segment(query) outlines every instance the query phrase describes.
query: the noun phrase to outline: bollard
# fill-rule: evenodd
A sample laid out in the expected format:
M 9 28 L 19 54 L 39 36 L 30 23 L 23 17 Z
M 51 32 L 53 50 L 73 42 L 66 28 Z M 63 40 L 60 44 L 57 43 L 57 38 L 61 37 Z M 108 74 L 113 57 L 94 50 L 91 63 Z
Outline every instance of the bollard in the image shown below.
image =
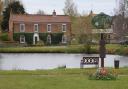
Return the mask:
M 115 69 L 119 69 L 119 60 L 114 60 L 114 65 Z

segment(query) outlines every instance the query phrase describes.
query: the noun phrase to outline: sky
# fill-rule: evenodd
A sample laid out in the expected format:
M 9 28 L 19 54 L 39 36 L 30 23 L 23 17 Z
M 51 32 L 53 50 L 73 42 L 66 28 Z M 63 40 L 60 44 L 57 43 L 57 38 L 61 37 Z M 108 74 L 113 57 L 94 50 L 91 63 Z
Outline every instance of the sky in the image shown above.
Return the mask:
M 116 6 L 116 0 L 74 0 L 74 2 L 77 6 L 78 10 L 79 13 L 84 14 L 88 14 L 92 9 L 93 11 L 93 12 L 97 14 L 101 12 L 103 12 L 109 15 L 113 15 L 114 13 L 114 9 Z M 50 14 L 52 13 L 55 8 L 57 14 L 63 14 L 63 9 L 65 5 L 65 0 L 21 0 L 22 4 L 23 3 L 25 8 L 27 12 L 31 14 L 35 14 L 39 9 L 45 11 L 45 13 Z

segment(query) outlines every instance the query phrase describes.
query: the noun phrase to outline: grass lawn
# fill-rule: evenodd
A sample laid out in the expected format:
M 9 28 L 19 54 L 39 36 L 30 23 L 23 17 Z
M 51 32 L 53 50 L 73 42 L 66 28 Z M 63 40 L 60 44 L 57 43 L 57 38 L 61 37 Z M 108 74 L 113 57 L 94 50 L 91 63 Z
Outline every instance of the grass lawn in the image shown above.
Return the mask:
M 117 80 L 110 81 L 94 80 L 89 80 L 88 77 L 88 73 L 94 72 L 96 70 L 94 69 L 62 69 L 50 70 L 46 70 L 28 71 L 0 71 L 0 89 L 128 89 L 128 76 L 126 76 L 128 73 L 128 68 L 122 68 L 124 69 L 115 70 L 120 74 L 125 76 L 119 76 Z

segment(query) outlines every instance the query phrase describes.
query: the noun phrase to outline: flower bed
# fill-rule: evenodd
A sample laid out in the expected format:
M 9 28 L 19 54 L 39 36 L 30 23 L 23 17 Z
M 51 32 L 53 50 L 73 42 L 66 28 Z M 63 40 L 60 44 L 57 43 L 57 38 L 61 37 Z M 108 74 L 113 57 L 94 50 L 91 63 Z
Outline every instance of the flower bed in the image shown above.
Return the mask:
M 117 75 L 110 72 L 106 69 L 104 68 L 100 68 L 98 69 L 97 69 L 96 73 L 90 75 L 89 78 L 89 79 L 94 80 L 116 80 L 117 79 Z

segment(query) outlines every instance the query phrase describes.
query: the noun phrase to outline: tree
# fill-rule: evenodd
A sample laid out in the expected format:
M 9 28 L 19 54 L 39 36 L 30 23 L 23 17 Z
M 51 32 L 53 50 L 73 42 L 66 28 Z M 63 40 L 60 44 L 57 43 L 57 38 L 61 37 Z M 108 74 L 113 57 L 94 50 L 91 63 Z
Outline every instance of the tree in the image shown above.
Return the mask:
M 2 7 L 3 4 L 1 0 L 0 1 L 0 24 L 1 26 L 2 18 L 2 13 L 3 7 L 2 9 L 3 5 Z M 1 27 L 0 29 L 1 31 Z
M 63 10 L 65 15 L 73 16 L 77 16 L 78 15 L 77 8 L 77 7 L 73 1 L 74 0 L 66 0 L 65 2 L 65 6 Z
M 126 10 L 125 5 L 127 5 L 127 1 L 125 0 L 119 0 L 118 5 L 119 3 L 119 7 L 117 9 L 118 13 L 115 13 L 115 16 L 113 16 L 113 31 L 115 34 L 115 39 L 118 43 L 118 41 L 122 41 L 125 40 L 124 37 L 127 36 L 128 32 L 127 28 L 128 30 L 128 20 L 127 16 L 124 16 L 127 14 Z
M 124 15 L 125 9 L 125 4 L 124 0 L 119 0 L 119 7 L 118 14 Z
M 39 10 L 38 9 L 37 14 L 41 15 L 45 15 L 46 14 L 43 10 Z
M 3 10 L 3 20 L 1 26 L 3 31 L 8 31 L 9 27 L 9 23 L 10 13 L 15 14 L 24 14 L 25 12 L 25 10 L 22 4 L 18 1 L 15 1 L 11 3 L 7 6 L 7 9 L 6 7 L 4 12 Z
M 111 24 L 112 20 L 111 16 L 107 15 L 103 13 L 101 13 L 99 14 L 92 19 L 92 25 L 98 29 L 107 29 L 111 27 Z

